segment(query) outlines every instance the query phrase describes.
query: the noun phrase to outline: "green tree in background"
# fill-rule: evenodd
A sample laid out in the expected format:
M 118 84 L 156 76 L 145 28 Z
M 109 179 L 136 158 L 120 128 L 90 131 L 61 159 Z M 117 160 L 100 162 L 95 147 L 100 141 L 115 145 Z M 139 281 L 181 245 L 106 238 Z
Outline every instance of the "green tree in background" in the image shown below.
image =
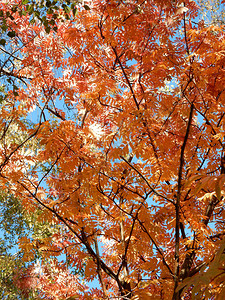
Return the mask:
M 40 251 L 41 246 L 44 239 L 51 236 L 58 231 L 57 227 L 45 222 L 40 209 L 36 208 L 33 213 L 27 213 L 18 199 L 9 194 L 1 193 L 0 196 L 0 231 L 1 235 L 0 240 L 0 297 L 5 300 L 24 299 L 32 299 L 38 295 L 35 291 L 35 287 L 29 284 L 29 288 L 26 288 L 24 278 L 28 277 L 31 266 L 36 265 L 40 265 L 40 261 L 42 260 L 42 250 Z M 22 249 L 18 247 L 18 240 L 30 239 L 28 240 L 36 246 L 29 253 L 27 256 L 26 252 L 26 248 Z M 48 257 L 45 256 L 44 260 L 48 262 Z M 23 280 L 22 284 L 18 285 L 17 283 Z M 48 248 L 43 250 L 47 252 Z
M 17 247 L 18 239 L 25 235 L 28 227 L 28 223 L 25 217 L 23 208 L 18 200 L 14 197 L 10 195 L 5 193 L 1 193 L 0 198 L 0 230 L 1 234 L 0 243 L 0 297 L 3 299 L 16 299 L 21 297 L 20 293 L 15 285 L 14 278 L 16 274 L 20 269 L 25 268 L 25 263 L 21 260 L 23 253 Z

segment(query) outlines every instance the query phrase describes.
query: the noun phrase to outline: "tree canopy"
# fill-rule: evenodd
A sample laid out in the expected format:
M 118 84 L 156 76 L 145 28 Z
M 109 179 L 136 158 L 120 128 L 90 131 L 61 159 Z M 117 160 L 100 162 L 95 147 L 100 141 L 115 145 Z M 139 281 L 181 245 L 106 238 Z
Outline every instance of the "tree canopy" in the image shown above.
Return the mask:
M 28 297 L 30 291 L 36 290 L 36 299 L 141 299 L 223 299 L 225 291 L 224 191 L 225 173 L 224 138 L 225 94 L 225 35 L 223 22 L 207 23 L 199 19 L 200 9 L 195 1 L 164 0 L 104 1 L 96 0 L 74 5 L 74 9 L 67 10 L 56 1 L 50 3 L 58 8 L 56 18 L 51 7 L 44 14 L 45 20 L 32 9 L 30 15 L 13 8 L 19 2 L 25 12 L 30 1 L 18 1 L 8 0 L 0 3 L 2 38 L 0 42 L 1 61 L 0 156 L 0 188 L 11 193 L 28 213 L 41 212 L 37 222 L 44 222 L 50 234 L 31 236 L 25 233 L 19 240 L 18 246 L 24 254 L 23 261 L 30 264 L 15 276 L 16 286 Z M 38 265 L 33 261 L 36 251 L 41 255 Z M 90 282 L 94 280 L 99 282 L 94 287 Z

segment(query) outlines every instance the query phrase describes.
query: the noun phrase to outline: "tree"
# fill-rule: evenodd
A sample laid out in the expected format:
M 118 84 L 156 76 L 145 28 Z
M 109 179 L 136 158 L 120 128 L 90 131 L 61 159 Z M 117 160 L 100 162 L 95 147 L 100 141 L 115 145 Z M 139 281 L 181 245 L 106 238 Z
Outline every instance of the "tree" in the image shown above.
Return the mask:
M 49 265 L 50 260 L 43 261 L 42 266 L 40 263 L 42 257 L 39 250 L 41 247 L 41 241 L 47 237 L 52 236 L 58 232 L 57 226 L 53 226 L 45 222 L 41 216 L 42 212 L 37 209 L 31 213 L 27 213 L 21 205 L 19 200 L 6 193 L 1 193 L 0 198 L 0 206 L 1 210 L 0 219 L 0 230 L 1 234 L 0 243 L 0 292 L 1 298 L 9 300 L 12 299 L 38 299 L 35 298 L 37 287 L 33 284 L 37 284 L 37 275 L 42 269 L 42 276 L 38 276 L 41 281 L 46 267 L 43 265 L 48 261 Z M 18 250 L 18 239 L 21 243 L 29 239 L 39 243 L 32 251 L 27 251 L 27 245 L 22 246 L 22 244 Z M 31 274 L 35 275 L 32 282 Z M 49 275 L 54 274 L 49 271 Z
M 3 299 L 14 299 L 18 293 L 16 288 L 13 283 L 13 277 L 14 273 L 17 268 L 21 267 L 21 254 L 12 250 L 13 247 L 16 247 L 16 235 L 22 235 L 23 227 L 21 227 L 21 208 L 16 200 L 12 197 L 6 197 L 6 195 L 1 195 L 0 198 L 1 211 L 0 218 L 1 223 L 0 226 L 1 233 L 0 244 L 0 294 Z
M 46 32 L 50 32 L 51 28 L 57 32 L 57 20 L 69 19 L 75 16 L 77 12 L 76 6 L 82 4 L 82 1 L 74 1 L 66 0 L 68 1 L 56 0 L 50 0 L 46 1 L 40 0 L 41 1 L 29 0 L 7 0 L 9 1 L 4 1 L 8 7 L 5 9 L 0 9 L 0 21 L 1 19 L 0 27 L 2 32 L 7 32 L 8 37 L 15 37 L 15 32 L 11 30 L 10 25 L 6 20 L 14 20 L 14 15 L 18 13 L 22 16 L 30 15 L 30 22 L 32 23 L 36 21 L 40 22 L 44 25 Z M 89 9 L 88 5 L 84 3 L 83 7 L 87 10 Z M 5 39 L 1 39 L 0 43 L 3 45 L 6 41 Z
M 1 56 L 0 69 L 0 76 L 2 80 L 5 84 L 0 88 L 1 96 L 0 100 L 4 98 L 4 94 L 8 92 L 5 90 L 9 82 L 13 87 L 13 91 L 16 96 L 17 92 L 17 86 L 20 82 L 25 83 L 25 78 L 18 75 L 18 70 L 15 71 L 16 67 L 22 58 L 21 56 L 20 47 L 15 47 L 14 42 L 16 34 L 15 27 L 18 24 L 14 21 L 18 19 L 18 13 L 21 18 L 25 16 L 27 20 L 31 23 L 39 22 L 43 25 L 46 32 L 50 32 L 51 29 L 57 32 L 57 22 L 67 20 L 74 17 L 78 11 L 76 7 L 79 3 L 81 5 L 80 1 L 72 1 L 68 0 L 66 1 L 57 0 L 51 1 L 15 0 L 10 0 L 1 2 L 0 11 L 0 52 Z M 82 5 L 86 9 L 90 9 L 86 4 Z
M 72 294 L 69 286 L 66 294 L 54 295 L 66 281 L 55 282 L 55 287 L 49 285 L 48 275 L 41 281 L 38 277 L 30 276 L 47 285 L 46 294 L 39 293 L 39 297 L 93 299 L 189 299 L 199 297 L 210 299 L 224 295 L 224 280 L 218 280 L 218 275 L 224 279 L 224 183 L 225 179 L 224 136 L 224 62 L 224 25 L 206 25 L 198 20 L 198 7 L 194 1 L 98 1 L 90 2 L 88 11 L 80 8 L 75 20 L 57 21 L 57 32 L 50 29 L 48 35 L 40 23 L 31 23 L 28 16 L 15 14 L 13 44 L 21 55 L 21 59 L 15 67 L 17 73 L 26 83 L 20 83 L 15 94 L 12 86 L 1 107 L 0 120 L 2 127 L 0 176 L 2 187 L 9 189 L 28 211 L 38 207 L 47 222 L 57 224 L 61 229 L 59 233 L 36 242 L 26 239 L 20 240 L 20 247 L 28 253 L 38 246 L 44 255 L 53 256 L 63 252 L 67 258 L 67 265 L 56 267 L 70 281 L 68 273 L 74 270 L 80 274 L 72 279 L 74 288 Z M 14 142 L 6 137 L 14 125 L 25 134 L 19 141 Z M 210 285 L 197 287 L 195 278 L 203 273 Z M 38 120 L 35 125 L 25 123 L 24 119 L 30 119 L 29 111 L 35 111 Z M 99 279 L 99 287 L 87 290 L 87 283 L 95 278 Z M 212 277 L 208 272 L 213 264 L 218 266 L 218 259 L 223 266 L 212 270 Z M 35 156 L 29 152 L 34 142 L 37 146 Z
M 207 24 L 222 24 L 224 25 L 225 12 L 223 2 L 222 0 L 199 0 L 198 3 L 200 7 L 200 11 L 202 12 L 201 16 Z

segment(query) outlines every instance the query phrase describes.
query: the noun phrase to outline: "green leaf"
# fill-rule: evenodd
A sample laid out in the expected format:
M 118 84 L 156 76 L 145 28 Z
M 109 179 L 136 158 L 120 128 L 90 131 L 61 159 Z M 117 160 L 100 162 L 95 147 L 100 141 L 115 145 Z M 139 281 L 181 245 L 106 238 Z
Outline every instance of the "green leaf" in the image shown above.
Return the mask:
M 49 2 L 48 0 L 46 2 L 46 7 L 51 7 L 52 4 L 50 0 Z
M 22 5 L 25 5 L 29 3 L 29 0 L 22 0 Z
M 45 27 L 46 34 L 47 32 L 49 35 L 51 28 L 49 26 Z
M 50 8 L 47 10 L 47 14 L 53 14 L 53 12 L 54 12 L 52 8 Z
M 15 13 L 18 9 L 18 7 L 17 6 L 13 6 L 11 10 L 13 10 L 11 11 Z
M 26 16 L 27 15 L 27 11 L 23 10 L 21 10 L 20 12 L 19 10 L 19 15 L 22 16 Z
M 8 28 L 9 27 L 5 24 L 4 23 L 1 27 L 2 31 L 4 31 L 5 32 Z
M 48 21 L 46 20 L 44 21 L 43 22 L 43 23 L 46 29 L 48 26 Z
M 49 23 L 50 24 L 54 26 L 55 24 L 55 20 L 53 19 L 51 19 Z
M 64 4 L 62 6 L 65 13 L 69 13 L 71 10 L 71 8 Z
M 30 16 L 34 11 L 34 6 L 32 5 L 28 5 L 27 4 L 26 9 Z
M 0 88 L 0 92 L 5 92 L 5 85 L 1 85 Z
M 52 16 L 52 17 L 55 21 L 58 17 L 58 14 L 54 13 Z
M 6 42 L 6 40 L 4 39 L 0 39 L 0 45 L 1 45 L 5 46 Z
M 90 10 L 90 7 L 88 5 L 84 4 L 85 11 L 86 10 Z
M 16 36 L 16 35 L 15 31 L 11 31 L 6 34 L 10 37 L 11 37 L 11 38 Z
M 76 16 L 78 12 L 77 8 L 73 8 L 72 10 L 74 18 Z
M 35 11 L 34 14 L 37 18 L 38 17 L 40 16 L 40 12 L 39 11 Z
M 30 24 L 34 24 L 35 23 L 35 19 L 33 17 L 30 21 Z

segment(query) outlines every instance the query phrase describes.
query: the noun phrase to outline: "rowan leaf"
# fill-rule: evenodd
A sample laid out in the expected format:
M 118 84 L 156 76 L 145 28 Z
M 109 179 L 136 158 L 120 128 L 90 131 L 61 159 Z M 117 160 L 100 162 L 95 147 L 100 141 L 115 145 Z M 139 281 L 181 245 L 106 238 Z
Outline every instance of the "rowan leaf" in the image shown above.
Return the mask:
M 223 255 L 219 253 L 224 237 L 224 151 L 225 110 L 224 75 L 225 56 L 224 51 L 224 23 L 216 21 L 203 23 L 201 5 L 187 0 L 185 5 L 172 1 L 86 1 L 82 3 L 68 0 L 26 1 L 18 3 L 2 1 L 0 5 L 1 48 L 0 127 L 0 181 L 1 189 L 18 199 L 29 217 L 29 231 L 25 230 L 18 241 L 24 268 L 16 271 L 18 276 L 18 292 L 26 299 L 31 295 L 40 299 L 104 299 L 119 298 L 147 299 L 218 298 L 223 290 Z

